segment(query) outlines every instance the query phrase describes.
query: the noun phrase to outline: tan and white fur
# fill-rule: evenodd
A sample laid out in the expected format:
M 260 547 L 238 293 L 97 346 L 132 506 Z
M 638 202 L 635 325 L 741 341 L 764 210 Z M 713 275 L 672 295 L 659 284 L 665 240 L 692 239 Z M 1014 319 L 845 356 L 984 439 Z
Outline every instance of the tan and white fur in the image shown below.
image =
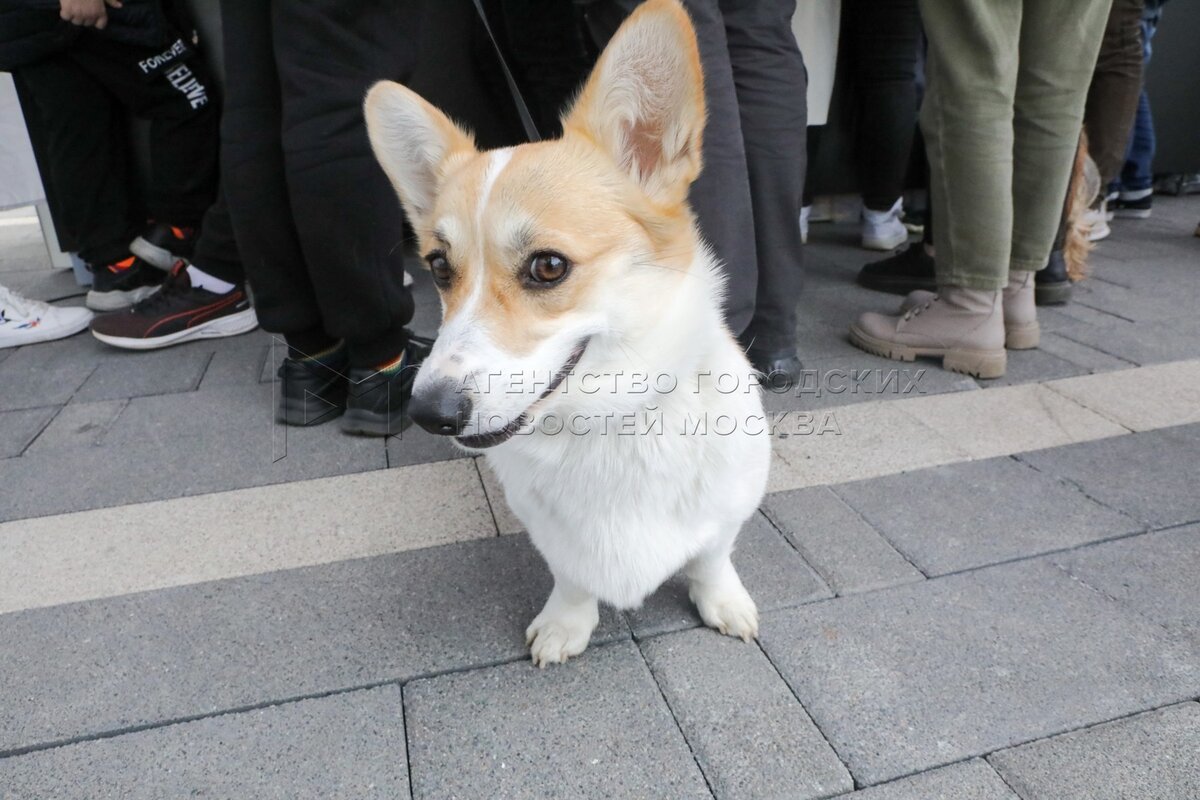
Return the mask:
M 469 135 L 415 93 L 386 81 L 370 90 L 364 105 L 372 144 L 418 234 L 420 251 L 434 267 L 444 311 L 436 344 L 415 380 L 412 404 L 424 408 L 421 424 L 486 454 L 512 508 L 554 574 L 554 590 L 526 632 L 534 663 L 544 666 L 583 652 L 598 621 L 598 600 L 622 609 L 635 607 L 680 569 L 705 624 L 746 641 L 757 635 L 758 611 L 730 561 L 735 537 L 762 500 L 771 451 L 753 371 L 722 318 L 720 269 L 699 234 L 686 197 L 701 168 L 701 140 L 705 119 L 701 68 L 691 22 L 677 0 L 648 0 L 629 18 L 611 41 L 565 120 L 561 139 L 480 153 Z M 469 419 L 439 427 L 426 421 L 438 403 L 470 407 Z

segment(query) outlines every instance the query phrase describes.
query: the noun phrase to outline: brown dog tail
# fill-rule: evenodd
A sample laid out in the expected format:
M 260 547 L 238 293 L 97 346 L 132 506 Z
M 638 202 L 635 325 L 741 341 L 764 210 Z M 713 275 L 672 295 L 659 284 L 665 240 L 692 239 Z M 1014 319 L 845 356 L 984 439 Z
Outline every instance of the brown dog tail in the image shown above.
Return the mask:
M 1091 205 L 1100 191 L 1098 170 L 1088 154 L 1088 143 L 1086 131 L 1082 131 L 1074 162 L 1070 186 L 1068 193 L 1066 234 L 1064 244 L 1064 258 L 1068 275 L 1072 282 L 1081 281 L 1088 274 L 1088 257 L 1094 245 L 1088 240 L 1088 228 L 1083 224 L 1082 217 Z

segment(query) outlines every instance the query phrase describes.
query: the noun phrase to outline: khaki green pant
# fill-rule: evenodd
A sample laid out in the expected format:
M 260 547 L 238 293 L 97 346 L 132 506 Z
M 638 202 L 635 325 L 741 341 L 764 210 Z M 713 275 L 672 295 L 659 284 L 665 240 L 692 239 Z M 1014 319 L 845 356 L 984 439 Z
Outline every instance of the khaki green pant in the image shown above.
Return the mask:
M 928 41 L 928 88 L 920 117 L 930 164 L 938 284 L 994 291 L 1006 286 L 1009 270 L 1038 270 L 1045 266 L 1058 228 L 1081 127 L 1084 105 L 1112 0 L 921 0 L 920 7 Z

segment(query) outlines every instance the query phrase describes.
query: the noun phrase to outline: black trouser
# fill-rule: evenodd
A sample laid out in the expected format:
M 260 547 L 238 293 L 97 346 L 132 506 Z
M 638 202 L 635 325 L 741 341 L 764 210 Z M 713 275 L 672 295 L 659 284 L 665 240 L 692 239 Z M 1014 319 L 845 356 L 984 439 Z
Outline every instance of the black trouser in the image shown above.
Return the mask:
M 419 3 L 411 0 L 221 0 L 228 83 L 221 131 L 223 184 L 248 279 L 254 290 L 258 316 L 265 330 L 284 334 L 292 345 L 309 353 L 336 339 L 346 339 L 353 362 L 366 367 L 394 358 L 405 344 L 404 327 L 413 315 L 413 299 L 403 283 L 402 213 L 396 195 L 370 151 L 361 106 L 366 90 L 378 79 L 406 80 L 414 65 Z
M 795 347 L 796 307 L 803 280 L 803 254 L 798 221 L 806 166 L 806 71 L 790 26 L 796 0 L 684 0 L 695 26 L 704 74 L 708 115 L 703 144 L 704 169 L 691 191 L 690 200 L 704 235 L 723 262 L 729 283 L 724 312 L 730 327 L 746 346 L 769 353 Z M 613 0 L 627 12 L 639 4 L 638 0 Z
M 116 42 L 85 32 L 68 51 L 14 71 L 27 115 L 31 105 L 38 118 L 29 126 L 52 201 L 52 209 L 62 242 L 90 264 L 107 263 L 127 256 L 129 244 L 149 218 L 179 226 L 196 226 L 216 196 L 219 109 L 205 70 L 196 58 L 147 79 L 137 63 L 159 51 Z M 135 184 L 129 157 L 129 139 L 124 119 L 129 112 L 150 122 L 151 183 L 144 209 L 130 190 Z
M 856 76 L 858 107 L 856 150 L 859 183 L 866 209 L 888 211 L 902 195 L 916 127 L 917 96 L 916 64 L 921 30 L 917 0 L 847 0 L 844 10 L 848 28 L 849 60 Z

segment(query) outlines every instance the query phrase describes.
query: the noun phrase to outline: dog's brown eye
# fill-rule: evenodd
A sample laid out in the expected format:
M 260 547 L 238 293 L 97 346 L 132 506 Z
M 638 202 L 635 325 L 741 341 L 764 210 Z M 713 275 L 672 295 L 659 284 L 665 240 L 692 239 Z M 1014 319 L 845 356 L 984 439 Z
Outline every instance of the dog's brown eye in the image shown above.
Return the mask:
M 449 285 L 453 271 L 444 253 L 440 251 L 436 251 L 429 254 L 425 257 L 436 285 L 441 288 L 445 288 Z
M 570 265 L 566 258 L 557 253 L 549 252 L 541 252 L 533 255 L 529 262 L 528 276 L 531 282 L 537 284 L 553 284 L 562 280 L 569 270 Z

